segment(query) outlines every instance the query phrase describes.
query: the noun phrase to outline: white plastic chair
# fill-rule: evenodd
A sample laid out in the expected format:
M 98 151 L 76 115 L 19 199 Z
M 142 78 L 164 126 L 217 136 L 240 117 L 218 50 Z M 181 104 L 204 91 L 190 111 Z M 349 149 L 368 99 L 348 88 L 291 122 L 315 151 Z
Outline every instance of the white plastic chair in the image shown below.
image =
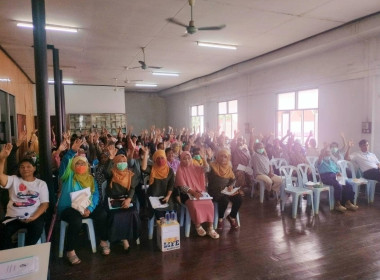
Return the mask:
M 265 185 L 263 181 L 261 180 L 255 179 L 254 178 L 253 183 L 251 187 L 251 198 L 253 198 L 254 192 L 254 188 L 256 183 L 259 183 L 260 189 L 260 203 L 263 203 L 264 199 Z
M 180 224 L 181 228 L 185 223 L 185 237 L 189 237 L 190 233 L 191 223 L 191 218 L 188 209 L 185 204 L 182 204 L 181 202 L 181 209 L 180 220 Z
M 350 162 L 345 160 L 339 160 L 337 163 L 341 171 L 342 176 L 353 186 L 353 191 L 355 192 L 354 201 L 354 205 L 356 205 L 359 192 L 360 192 L 360 186 L 362 185 L 366 185 L 366 191 L 367 199 L 368 203 L 373 203 L 374 199 L 374 189 L 376 185 L 376 181 L 372 180 L 368 180 L 362 177 L 358 178 L 357 179 L 356 172 L 354 165 Z M 349 178 L 348 179 L 346 169 L 349 168 L 352 174 L 352 178 Z
M 82 224 L 86 224 L 88 228 L 88 237 L 91 243 L 92 250 L 93 254 L 97 252 L 96 245 L 95 233 L 93 224 L 93 220 L 90 218 L 84 218 L 86 219 L 82 219 Z M 60 231 L 59 250 L 59 258 L 63 257 L 64 246 L 66 231 L 68 224 L 68 223 L 62 220 L 61 219 L 60 227 Z
M 333 200 L 331 199 L 330 186 L 326 185 L 327 186 L 317 188 L 311 187 L 313 191 L 314 202 L 314 206 L 315 214 L 319 214 L 319 212 L 320 196 L 321 192 L 326 191 L 328 192 L 329 204 L 330 210 L 333 210 L 334 206 Z M 299 182 L 303 184 L 303 188 L 308 181 L 308 170 L 310 170 L 312 174 L 313 181 L 314 183 L 318 183 L 315 172 L 313 170 L 310 165 L 306 164 L 298 164 L 297 167 L 299 171 L 300 179 L 299 177 Z
M 28 230 L 24 228 L 19 230 L 18 229 L 17 235 L 18 235 L 17 239 L 18 243 L 18 247 L 24 247 L 25 245 L 25 240 L 27 231 Z M 46 238 L 45 229 L 44 227 L 40 238 L 37 242 L 37 244 L 45 243 L 46 242 Z
M 281 166 L 280 169 L 280 174 L 283 179 L 283 182 L 281 194 L 281 210 L 284 211 L 286 195 L 286 193 L 290 193 L 292 196 L 292 217 L 295 219 L 297 215 L 297 210 L 298 206 L 301 207 L 301 203 L 299 206 L 300 197 L 304 195 L 308 195 L 310 199 L 311 203 L 312 211 L 312 217 L 314 213 L 313 191 L 309 189 L 304 188 L 297 183 L 293 184 L 292 176 L 293 172 L 299 173 L 298 169 L 293 166 Z
M 319 176 L 319 172 L 317 168 L 316 169 L 316 164 L 318 160 L 318 157 L 314 156 L 306 156 L 306 158 L 310 166 L 317 176 L 318 174 Z
M 275 168 L 279 170 L 281 166 L 286 166 L 288 165 L 287 161 L 283 158 L 273 158 L 270 160 L 270 164 Z

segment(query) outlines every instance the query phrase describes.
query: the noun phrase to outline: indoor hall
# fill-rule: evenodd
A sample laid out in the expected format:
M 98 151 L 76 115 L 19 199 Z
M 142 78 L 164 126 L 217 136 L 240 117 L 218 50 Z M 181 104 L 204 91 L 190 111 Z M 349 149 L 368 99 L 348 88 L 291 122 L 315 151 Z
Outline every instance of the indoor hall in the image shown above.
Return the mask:
M 67 33 L 46 28 L 47 59 L 44 72 L 35 69 L 33 30 L 21 26 L 33 23 L 31 1 L 0 1 L 1 18 L 0 37 L 0 98 L 1 102 L 0 139 L 2 144 L 19 139 L 24 131 L 28 132 L 27 141 L 31 140 L 31 132 L 38 127 L 43 133 L 39 137 L 42 143 L 46 143 L 54 125 L 56 137 L 68 130 L 79 135 L 105 127 L 115 137 L 120 125 L 124 134 L 133 126 L 133 134 L 139 135 L 153 126 L 169 131 L 171 126 L 179 134 L 183 127 L 201 134 L 205 132 L 222 133 L 232 140 L 235 130 L 249 142 L 251 132 L 282 139 L 289 129 L 303 146 L 311 132 L 319 149 L 334 141 L 342 145 L 341 134 L 354 143 L 351 153 L 359 152 L 358 141 L 368 139 L 370 151 L 380 158 L 379 130 L 380 80 L 380 6 L 378 1 L 262 1 L 159 1 L 117 1 L 111 2 L 46 1 L 46 26 L 71 28 Z M 376 239 L 379 235 L 375 218 L 378 212 L 378 193 L 374 194 L 374 203 L 368 205 L 365 191 L 358 194 L 358 211 L 341 214 L 329 209 L 326 195 L 322 194 L 319 213 L 312 217 L 304 199 L 295 220 L 293 218 L 291 199 L 287 200 L 284 211 L 272 200 L 252 199 L 247 188 L 240 213 L 241 227 L 230 233 L 228 222 L 218 241 L 198 237 L 192 223 L 190 238 L 185 237 L 185 229 L 181 227 L 181 249 L 162 253 L 156 245 L 156 235 L 149 241 L 147 220 L 142 220 L 142 232 L 139 245 L 132 244 L 129 254 L 125 255 L 120 246 L 112 245 L 110 257 L 92 253 L 85 231 L 80 234 L 81 245 L 77 251 L 82 263 L 71 267 L 66 258 L 58 258 L 59 220 L 53 232 L 50 266 L 50 279 L 58 279 L 62 276 L 78 279 L 112 279 L 104 271 L 111 266 L 116 280 L 138 269 L 137 279 L 172 279 L 176 278 L 249 279 L 377 279 Z M 51 48 L 59 51 L 59 67 L 62 72 L 61 95 L 56 95 L 54 64 Z M 39 148 L 42 166 L 48 166 L 47 145 Z M 39 88 L 35 74 L 46 72 L 45 86 Z M 225 49 L 203 47 L 201 43 L 213 43 Z M 29 145 L 25 141 L 19 151 L 19 160 Z M 196 29 L 190 27 L 191 8 Z M 50 201 L 55 201 L 54 188 L 48 184 L 52 194 Z M 229 262 L 227 266 L 218 266 L 223 261 Z M 134 268 L 129 270 L 124 260 Z M 41 108 L 47 112 L 41 116 Z

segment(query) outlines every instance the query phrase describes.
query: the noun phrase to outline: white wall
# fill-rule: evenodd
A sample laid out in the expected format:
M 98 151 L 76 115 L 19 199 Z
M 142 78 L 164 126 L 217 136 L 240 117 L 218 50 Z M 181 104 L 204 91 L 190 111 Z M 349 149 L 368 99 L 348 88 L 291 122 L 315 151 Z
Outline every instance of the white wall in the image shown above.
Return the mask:
M 69 85 L 64 85 L 66 114 L 91 113 L 125 113 L 125 107 L 124 92 L 123 88 L 119 88 L 118 91 L 114 91 L 115 87 L 101 86 L 91 86 Z M 49 106 L 51 115 L 55 115 L 55 110 L 54 85 L 49 85 Z
M 307 45 L 309 49 L 294 45 L 258 59 L 258 67 L 252 62 L 252 70 L 241 74 L 227 76 L 220 82 L 220 74 L 216 75 L 215 82 L 210 84 L 210 77 L 203 83 L 200 78 L 198 87 L 191 86 L 192 90 L 183 90 L 184 86 L 179 89 L 177 94 L 165 94 L 168 109 L 167 114 L 167 122 L 174 126 L 179 127 L 189 124 L 190 118 L 188 111 L 191 105 L 205 104 L 205 122 L 210 124 L 210 129 L 216 130 L 217 102 L 234 99 L 238 99 L 239 129 L 244 132 L 244 124 L 249 123 L 251 127 L 255 127 L 255 131 L 266 133 L 275 131 L 276 111 L 276 93 L 315 88 L 319 88 L 319 142 L 321 147 L 323 142 L 340 141 L 339 132 L 344 132 L 347 138 L 357 143 L 360 139 L 365 138 L 371 142 L 373 150 L 380 156 L 380 92 L 380 36 L 378 32 L 369 36 L 365 35 L 340 41 L 336 37 L 337 43 L 325 39 L 332 34 L 324 34 L 312 39 L 315 44 L 301 43 Z M 361 124 L 365 121 L 372 121 L 373 134 L 361 134 Z M 319 44 L 318 48 L 310 47 Z
M 165 120 L 165 115 L 166 107 L 164 98 L 159 97 L 154 93 L 137 93 L 125 92 L 125 111 L 127 115 L 127 121 L 128 125 L 132 125 L 134 129 L 133 132 L 139 135 L 142 129 L 149 129 L 153 124 L 157 127 L 162 128 L 166 125 Z

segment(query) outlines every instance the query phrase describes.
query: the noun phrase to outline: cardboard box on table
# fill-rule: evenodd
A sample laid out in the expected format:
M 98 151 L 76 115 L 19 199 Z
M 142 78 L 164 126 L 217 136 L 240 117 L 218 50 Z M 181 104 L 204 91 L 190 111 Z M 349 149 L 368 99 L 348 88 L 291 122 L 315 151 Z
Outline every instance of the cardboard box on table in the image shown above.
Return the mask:
M 160 249 L 162 252 L 180 249 L 180 230 L 179 223 L 176 221 L 172 222 L 168 224 L 164 223 L 165 224 L 161 224 L 160 221 L 157 221 L 157 244 Z

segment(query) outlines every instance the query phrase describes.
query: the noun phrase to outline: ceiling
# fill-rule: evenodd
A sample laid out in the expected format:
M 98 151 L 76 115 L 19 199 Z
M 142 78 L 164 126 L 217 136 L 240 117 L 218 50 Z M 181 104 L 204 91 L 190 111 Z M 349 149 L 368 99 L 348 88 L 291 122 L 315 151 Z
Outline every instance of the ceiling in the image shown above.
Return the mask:
M 46 24 L 77 27 L 78 33 L 67 33 L 47 30 L 47 44 L 53 44 L 60 52 L 60 63 L 64 80 L 73 80 L 75 84 L 120 86 L 131 92 L 137 89 L 133 80 L 141 80 L 145 83 L 155 83 L 159 85 L 152 90 L 157 92 L 214 72 L 229 66 L 269 52 L 357 19 L 380 11 L 380 0 L 202 0 L 195 1 L 194 18 L 196 27 L 226 24 L 224 29 L 217 31 L 201 31 L 184 37 L 185 28 L 168 22 L 166 19 L 173 17 L 187 25 L 190 19 L 190 7 L 187 0 L 61 0 L 46 0 Z M 33 30 L 16 27 L 16 21 L 31 22 L 31 0 L 0 0 L 0 45 L 18 64 L 29 77 L 34 82 Z M 169 77 L 153 76 L 150 69 L 126 69 L 139 66 L 138 61 L 143 59 L 141 47 L 145 47 L 146 65 L 162 67 L 161 71 L 179 73 L 179 77 Z M 201 41 L 236 45 L 238 50 L 229 50 L 199 47 L 196 41 Z M 53 78 L 52 69 L 52 54 L 48 51 L 49 78 Z

